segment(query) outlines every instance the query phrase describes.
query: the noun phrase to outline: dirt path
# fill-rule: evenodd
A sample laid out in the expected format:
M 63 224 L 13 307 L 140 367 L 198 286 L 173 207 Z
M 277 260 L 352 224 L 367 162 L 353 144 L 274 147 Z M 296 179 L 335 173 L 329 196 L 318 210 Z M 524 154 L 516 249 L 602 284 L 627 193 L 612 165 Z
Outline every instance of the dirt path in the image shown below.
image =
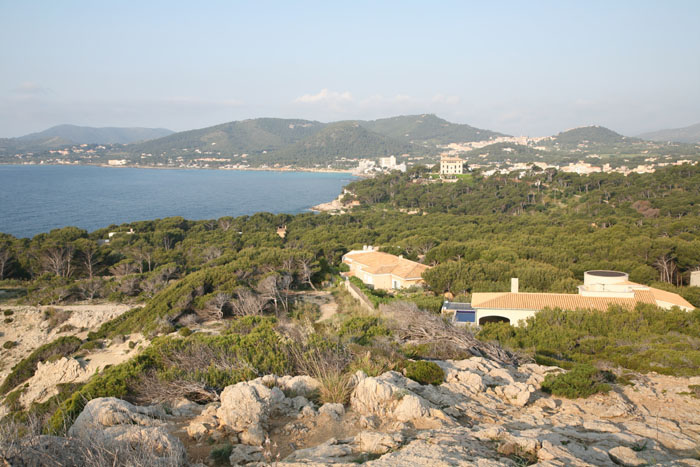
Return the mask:
M 315 291 L 311 292 L 305 292 L 301 297 L 304 301 L 318 305 L 321 311 L 321 315 L 316 322 L 320 322 L 332 318 L 338 311 L 338 305 L 332 293 L 327 291 Z

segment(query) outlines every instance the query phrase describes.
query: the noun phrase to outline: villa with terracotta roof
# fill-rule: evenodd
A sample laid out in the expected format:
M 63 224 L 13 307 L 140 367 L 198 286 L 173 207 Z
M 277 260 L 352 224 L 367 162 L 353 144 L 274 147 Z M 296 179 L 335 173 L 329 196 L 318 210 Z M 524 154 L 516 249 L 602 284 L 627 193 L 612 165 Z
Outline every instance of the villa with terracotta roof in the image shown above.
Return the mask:
M 366 246 L 361 250 L 350 251 L 343 256 L 342 261 L 349 266 L 350 271 L 344 274 L 348 277 L 356 277 L 366 284 L 377 289 L 388 290 L 397 290 L 423 284 L 422 273 L 430 267 L 401 257 L 377 251 L 371 246 Z
M 686 311 L 694 310 L 693 305 L 677 294 L 628 281 L 628 274 L 622 272 L 597 270 L 584 272 L 584 284 L 579 287 L 578 294 L 548 293 L 519 293 L 518 278 L 512 279 L 510 292 L 483 293 L 473 293 L 471 304 L 451 304 L 447 302 L 443 308 L 443 313 L 454 313 L 454 321 L 458 323 L 474 323 L 483 324 L 488 322 L 503 321 L 515 324 L 525 320 L 546 308 L 557 308 L 568 310 L 587 309 L 605 311 L 613 304 L 628 309 L 634 309 L 637 304 L 644 303 L 655 305 L 665 309 L 676 307 Z

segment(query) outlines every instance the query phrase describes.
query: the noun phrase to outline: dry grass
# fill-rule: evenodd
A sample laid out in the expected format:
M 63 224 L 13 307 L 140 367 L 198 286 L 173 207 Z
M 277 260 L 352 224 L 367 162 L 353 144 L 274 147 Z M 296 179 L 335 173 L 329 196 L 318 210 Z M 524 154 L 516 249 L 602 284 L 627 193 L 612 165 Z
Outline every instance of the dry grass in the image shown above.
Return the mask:
M 312 376 L 320 382 L 319 403 L 339 403 L 346 404 L 349 400 L 353 388 L 351 375 L 345 372 L 352 358 L 350 353 L 341 345 L 330 348 L 291 346 L 291 352 L 297 371 L 301 374 Z

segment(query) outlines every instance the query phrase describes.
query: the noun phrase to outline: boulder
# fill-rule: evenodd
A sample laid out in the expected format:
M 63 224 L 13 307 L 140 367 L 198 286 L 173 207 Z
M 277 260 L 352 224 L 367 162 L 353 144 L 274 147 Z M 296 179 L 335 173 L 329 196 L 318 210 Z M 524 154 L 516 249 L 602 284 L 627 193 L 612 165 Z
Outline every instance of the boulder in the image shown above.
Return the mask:
M 91 445 L 101 447 L 124 456 L 135 456 L 156 465 L 181 465 L 185 463 L 186 456 L 184 447 L 178 439 L 168 433 L 163 426 L 165 415 L 161 407 L 140 407 L 116 398 L 98 398 L 89 401 L 70 429 L 68 435 Z
M 235 445 L 232 450 L 229 460 L 230 464 L 236 466 L 251 463 L 261 462 L 264 460 L 263 456 L 262 447 L 258 446 L 240 445 Z
M 233 431 L 241 433 L 241 440 L 248 444 L 261 444 L 265 438 L 265 431 L 270 416 L 273 411 L 279 408 L 285 397 L 281 390 L 276 387 L 269 388 L 259 381 L 252 381 L 239 383 L 226 387 L 220 396 L 221 404 L 216 413 L 221 425 Z
M 619 446 L 608 451 L 608 455 L 613 462 L 619 465 L 627 467 L 634 467 L 647 465 L 647 461 L 639 457 L 635 451 L 625 446 Z
M 285 463 L 292 462 L 298 462 L 306 464 L 312 463 L 325 464 L 330 464 L 340 462 L 348 462 L 350 456 L 353 456 L 354 451 L 352 446 L 348 440 L 339 440 L 332 438 L 325 442 L 314 447 L 298 450 L 289 455 L 284 461 Z
M 308 399 L 312 398 L 317 395 L 320 388 L 320 383 L 312 377 L 304 375 L 291 377 L 287 376 L 278 379 L 277 384 L 283 391 L 291 397 L 302 396 Z
M 344 415 L 345 411 L 343 404 L 337 403 L 326 403 L 317 410 L 320 415 L 326 415 L 335 420 L 339 419 Z
M 354 443 L 359 452 L 375 454 L 384 454 L 400 447 L 404 440 L 404 437 L 399 433 L 390 433 L 392 434 L 368 431 L 364 431 L 355 436 Z
M 529 402 L 531 395 L 536 391 L 534 386 L 519 382 L 515 382 L 504 386 L 497 386 L 493 391 L 506 402 L 519 407 L 523 407 Z
M 72 438 L 65 438 L 54 436 L 40 435 L 42 436 L 31 436 L 19 439 L 15 442 L 0 447 L 0 467 L 29 467 L 54 465 L 58 466 L 71 465 L 85 465 L 88 447 L 79 440 Z
M 452 419 L 427 400 L 413 391 L 421 391 L 421 385 L 408 379 L 396 372 L 390 371 L 378 377 L 368 377 L 359 382 L 351 396 L 351 406 L 360 416 L 376 416 L 382 419 L 392 419 L 401 422 L 418 421 L 427 422 L 434 422 L 451 421 Z

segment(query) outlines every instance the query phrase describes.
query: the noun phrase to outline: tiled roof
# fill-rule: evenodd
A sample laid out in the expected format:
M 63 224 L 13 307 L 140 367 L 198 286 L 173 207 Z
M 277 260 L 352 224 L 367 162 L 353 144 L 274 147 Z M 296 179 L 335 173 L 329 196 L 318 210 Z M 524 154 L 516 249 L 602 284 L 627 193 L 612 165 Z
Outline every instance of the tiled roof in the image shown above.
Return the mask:
M 680 307 L 684 307 L 692 309 L 695 307 L 678 294 L 670 292 L 655 288 L 650 287 L 649 290 L 656 300 L 666 302 Z
M 363 271 L 373 274 L 391 274 L 404 279 L 419 279 L 424 271 L 430 267 L 410 260 L 386 253 L 373 251 L 359 251 L 357 252 L 351 252 L 345 255 L 345 257 L 364 266 Z
M 559 308 L 568 310 L 583 309 L 590 309 L 606 311 L 610 305 L 618 305 L 630 309 L 634 308 L 639 303 L 645 303 L 656 304 L 654 297 L 650 291 L 635 291 L 634 298 L 598 297 L 589 297 L 576 294 L 534 293 L 472 293 L 472 306 L 476 308 L 533 310 L 539 311 L 545 308 Z

